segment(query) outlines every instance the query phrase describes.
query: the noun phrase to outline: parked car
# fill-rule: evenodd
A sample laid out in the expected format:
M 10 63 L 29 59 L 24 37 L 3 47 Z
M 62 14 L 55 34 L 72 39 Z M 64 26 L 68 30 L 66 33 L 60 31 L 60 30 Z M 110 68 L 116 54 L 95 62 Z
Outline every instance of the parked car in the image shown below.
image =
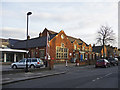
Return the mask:
M 104 68 L 110 67 L 110 62 L 106 59 L 101 59 L 97 60 L 97 61 L 95 65 L 96 69 L 98 67 L 106 67 Z
M 27 58 L 29 59 L 25 58 L 23 59 L 18 62 L 12 63 L 11 66 L 13 69 L 18 68 L 26 68 L 26 60 L 28 60 L 28 68 L 39 68 L 43 66 L 44 66 L 44 65 L 43 61 L 39 58 Z
M 112 66 L 118 65 L 118 59 L 116 58 L 108 58 L 108 62 L 109 61 L 111 65 L 114 65 Z
M 120 56 L 115 57 L 120 61 Z

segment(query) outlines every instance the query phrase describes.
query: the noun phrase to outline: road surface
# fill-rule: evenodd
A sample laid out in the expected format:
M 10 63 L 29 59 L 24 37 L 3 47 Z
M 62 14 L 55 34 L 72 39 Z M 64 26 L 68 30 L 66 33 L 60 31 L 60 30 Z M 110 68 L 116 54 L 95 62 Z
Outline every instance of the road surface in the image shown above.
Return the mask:
M 92 66 L 93 67 L 88 67 L 84 66 L 86 67 L 79 67 L 69 68 L 69 72 L 65 74 L 60 75 L 52 76 L 41 78 L 34 79 L 30 80 L 22 81 L 18 82 L 5 85 L 3 85 L 3 88 L 118 88 L 118 75 L 119 75 L 118 72 L 118 66 L 114 66 L 107 68 L 95 68 Z

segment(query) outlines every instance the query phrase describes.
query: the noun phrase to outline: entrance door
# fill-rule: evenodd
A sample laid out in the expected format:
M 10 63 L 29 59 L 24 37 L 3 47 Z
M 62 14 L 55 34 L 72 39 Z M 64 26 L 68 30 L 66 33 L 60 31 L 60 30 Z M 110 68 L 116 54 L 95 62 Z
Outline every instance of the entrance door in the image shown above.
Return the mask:
M 79 59 L 79 58 L 78 54 L 75 54 L 75 58 L 78 59 Z
M 81 62 L 83 59 L 83 55 L 81 55 Z

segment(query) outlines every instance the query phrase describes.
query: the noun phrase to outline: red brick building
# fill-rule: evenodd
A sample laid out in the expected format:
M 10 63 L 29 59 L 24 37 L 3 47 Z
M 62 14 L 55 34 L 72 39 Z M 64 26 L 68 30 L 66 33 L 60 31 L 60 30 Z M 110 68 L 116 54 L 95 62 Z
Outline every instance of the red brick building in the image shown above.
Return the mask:
M 92 52 L 92 48 L 91 44 L 89 45 L 85 43 L 85 42 L 80 39 L 69 36 L 68 37 L 62 29 L 59 33 L 55 32 L 52 31 L 45 28 L 42 33 L 40 31 L 39 37 L 30 39 L 28 41 L 29 57 L 35 58 L 34 57 L 40 58 L 44 60 L 46 56 L 51 58 L 50 59 L 56 60 L 54 61 L 57 62 L 64 62 L 66 60 L 75 62 L 75 60 L 79 60 L 82 61 L 87 60 L 91 60 L 95 59 L 95 53 Z M 17 42 L 14 44 L 12 48 L 21 49 L 26 49 L 26 40 L 22 40 L 24 41 Z M 48 55 L 45 54 L 48 53 Z M 48 37 L 49 35 L 49 39 Z

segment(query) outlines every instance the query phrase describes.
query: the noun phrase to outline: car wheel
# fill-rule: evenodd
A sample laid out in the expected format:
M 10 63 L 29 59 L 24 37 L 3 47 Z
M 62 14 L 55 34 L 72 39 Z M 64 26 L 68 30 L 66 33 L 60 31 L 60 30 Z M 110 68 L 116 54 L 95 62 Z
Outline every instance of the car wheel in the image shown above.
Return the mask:
M 98 66 L 95 66 L 95 68 L 98 68 Z
M 17 69 L 17 66 L 15 65 L 12 66 L 13 69 Z
M 31 65 L 30 68 L 34 69 L 36 67 L 33 65 Z
M 109 66 L 105 65 L 104 67 L 107 68 Z

